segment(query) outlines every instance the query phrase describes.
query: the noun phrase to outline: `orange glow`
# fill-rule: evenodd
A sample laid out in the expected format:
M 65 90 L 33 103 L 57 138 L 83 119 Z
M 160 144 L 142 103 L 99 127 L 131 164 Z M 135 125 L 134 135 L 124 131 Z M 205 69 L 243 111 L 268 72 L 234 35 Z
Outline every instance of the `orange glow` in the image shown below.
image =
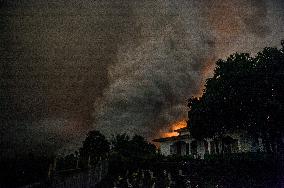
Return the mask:
M 181 120 L 183 121 L 180 121 L 176 123 L 175 123 L 171 126 L 171 130 L 173 131 L 178 129 L 183 128 L 187 126 L 187 124 L 186 120 Z
M 176 132 L 166 132 L 168 133 L 163 133 L 162 135 L 163 139 L 165 137 L 169 137 L 178 136 L 178 133 Z
M 183 128 L 187 126 L 187 124 L 186 120 L 182 120 L 180 121 L 179 121 L 171 125 L 169 131 L 171 132 L 166 132 L 161 134 L 162 137 L 168 137 L 177 136 L 178 134 L 179 133 L 173 131 L 180 129 L 181 128 Z

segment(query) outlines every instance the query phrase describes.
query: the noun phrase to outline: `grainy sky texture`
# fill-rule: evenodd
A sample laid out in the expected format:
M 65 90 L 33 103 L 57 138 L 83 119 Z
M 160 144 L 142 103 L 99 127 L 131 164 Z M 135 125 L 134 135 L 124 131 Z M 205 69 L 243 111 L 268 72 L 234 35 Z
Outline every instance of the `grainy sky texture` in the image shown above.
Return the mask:
M 2 1 L 0 12 L 0 75 L 1 125 L 0 132 L 1 148 L 12 153 L 21 149 L 30 150 L 52 151 L 73 149 L 80 144 L 88 130 L 95 128 L 108 135 L 125 132 L 141 134 L 150 139 L 167 130 L 170 124 L 186 118 L 186 98 L 199 93 L 206 78 L 212 71 L 214 61 L 235 52 L 249 52 L 254 53 L 266 46 L 279 46 L 284 33 L 284 4 L 282 0 L 162 0 L 155 1 L 141 0 L 84 0 L 80 1 L 70 0 L 53 1 L 31 0 Z

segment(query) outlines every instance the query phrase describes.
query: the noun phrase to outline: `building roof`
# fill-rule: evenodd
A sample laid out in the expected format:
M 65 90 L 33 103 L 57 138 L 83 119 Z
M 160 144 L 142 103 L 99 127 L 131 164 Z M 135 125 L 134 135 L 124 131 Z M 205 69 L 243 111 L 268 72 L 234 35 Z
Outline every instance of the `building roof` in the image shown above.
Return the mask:
M 173 131 L 176 132 L 180 133 L 183 132 L 188 132 L 189 131 L 188 127 L 185 127 L 181 128 Z
M 171 141 L 175 141 L 189 138 L 189 135 L 180 135 L 176 136 L 168 137 L 155 139 L 152 141 L 157 142 L 162 142 Z

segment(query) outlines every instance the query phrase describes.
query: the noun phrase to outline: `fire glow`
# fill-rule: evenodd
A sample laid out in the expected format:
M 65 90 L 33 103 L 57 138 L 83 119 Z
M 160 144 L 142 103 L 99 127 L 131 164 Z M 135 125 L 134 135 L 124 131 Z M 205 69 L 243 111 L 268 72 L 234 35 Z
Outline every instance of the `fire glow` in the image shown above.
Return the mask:
M 164 137 L 168 137 L 177 136 L 178 134 L 178 133 L 174 131 L 182 128 L 183 128 L 187 126 L 187 124 L 186 120 L 181 120 L 183 121 L 179 121 L 175 123 L 170 126 L 170 130 L 169 131 L 171 132 L 162 133 L 162 135 L 160 136 Z

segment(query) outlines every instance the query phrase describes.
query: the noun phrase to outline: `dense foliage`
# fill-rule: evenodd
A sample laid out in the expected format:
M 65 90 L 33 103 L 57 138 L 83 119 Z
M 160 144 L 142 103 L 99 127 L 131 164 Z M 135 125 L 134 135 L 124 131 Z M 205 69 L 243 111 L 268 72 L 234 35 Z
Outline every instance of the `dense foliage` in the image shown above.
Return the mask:
M 95 164 L 101 158 L 107 157 L 106 156 L 110 150 L 110 144 L 104 135 L 103 135 L 98 131 L 94 130 L 89 132 L 86 138 L 83 142 L 83 147 L 79 149 L 80 157 L 84 162 L 85 160 L 85 166 L 87 161 L 89 161 L 93 164 Z
M 115 136 L 114 136 L 112 140 L 112 150 L 110 156 L 110 168 L 111 176 L 115 177 L 120 174 L 124 174 L 127 171 L 132 171 L 136 169 L 141 167 L 145 167 L 150 165 L 149 163 L 153 162 L 157 156 L 156 149 L 155 145 L 152 144 L 147 142 L 146 139 L 141 136 L 137 135 L 133 136 L 131 140 L 130 137 L 125 134 L 120 134 Z
M 112 151 L 118 153 L 125 157 L 138 159 L 136 158 L 146 158 L 150 157 L 156 153 L 156 149 L 155 145 L 148 143 L 144 137 L 138 135 L 134 135 L 131 140 L 126 134 L 121 134 L 123 135 L 117 135 L 113 138 L 112 143 L 112 147 L 113 145 Z
M 229 131 L 244 130 L 254 134 L 272 142 L 276 141 L 281 137 L 280 134 L 284 124 L 283 114 L 284 110 L 284 53 L 283 49 L 271 48 L 266 48 L 254 57 L 244 53 L 231 55 L 227 60 L 218 60 L 216 66 L 213 77 L 208 79 L 206 83 L 203 95 L 199 98 L 189 98 L 189 110 L 190 127 L 193 135 L 198 138 L 207 137 L 212 137 L 217 136 Z

